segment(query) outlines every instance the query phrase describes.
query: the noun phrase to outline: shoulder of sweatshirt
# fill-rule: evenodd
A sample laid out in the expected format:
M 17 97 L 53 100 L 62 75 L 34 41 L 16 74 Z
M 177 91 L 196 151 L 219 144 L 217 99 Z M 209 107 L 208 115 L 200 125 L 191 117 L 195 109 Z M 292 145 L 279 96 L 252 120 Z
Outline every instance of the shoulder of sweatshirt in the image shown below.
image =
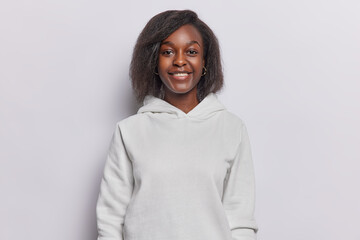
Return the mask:
M 226 118 L 228 122 L 229 121 L 230 125 L 232 122 L 232 124 L 237 125 L 241 127 L 246 124 L 245 123 L 244 120 L 236 114 L 227 110 L 223 111 L 223 113 Z
M 237 125 L 241 127 L 246 124 L 245 123 L 244 120 L 236 114 L 225 109 L 224 111 L 219 112 L 219 116 L 226 119 L 227 124 L 232 125 L 232 126 Z M 137 114 L 132 115 L 125 118 L 117 122 L 118 125 L 124 125 L 141 123 L 143 121 L 148 119 L 148 116 L 145 114 L 141 114 L 137 113 Z
M 245 125 L 246 125 L 243 119 L 236 114 L 227 110 L 228 109 L 224 109 L 223 111 L 218 112 L 218 120 L 220 121 L 222 120 L 224 124 L 234 132 L 238 133 L 241 132 Z M 120 120 L 115 124 L 121 128 L 119 129 L 138 127 L 144 124 L 146 120 L 147 121 L 150 121 L 149 115 L 145 114 L 141 114 L 137 113 L 137 114 L 132 115 Z M 211 119 L 205 119 L 207 120 L 203 120 L 203 121 L 207 121 Z
M 225 125 L 224 129 L 224 133 L 229 140 L 231 139 L 232 140 L 236 139 L 236 142 L 240 143 L 241 141 L 241 137 L 243 133 L 244 129 L 246 129 L 246 124 L 244 120 L 236 114 L 226 110 L 222 113 L 224 120 Z
M 218 140 L 223 141 L 223 145 L 227 149 L 226 152 L 229 152 L 231 156 L 235 156 L 239 145 L 241 142 L 243 131 L 245 128 L 245 124 L 242 118 L 235 114 L 225 109 L 225 110 L 218 112 L 217 116 L 213 116 L 215 121 L 216 127 L 220 129 L 218 132 Z M 142 137 L 142 133 L 146 132 L 150 125 L 155 124 L 153 118 L 148 114 L 134 114 L 117 122 L 118 131 L 120 131 L 124 139 L 125 146 L 129 139 L 137 139 L 137 137 Z M 211 121 L 212 117 L 203 121 Z
M 118 121 L 116 124 L 118 127 L 122 128 L 131 126 L 135 126 L 142 123 L 145 120 L 144 117 L 139 114 L 134 114 Z

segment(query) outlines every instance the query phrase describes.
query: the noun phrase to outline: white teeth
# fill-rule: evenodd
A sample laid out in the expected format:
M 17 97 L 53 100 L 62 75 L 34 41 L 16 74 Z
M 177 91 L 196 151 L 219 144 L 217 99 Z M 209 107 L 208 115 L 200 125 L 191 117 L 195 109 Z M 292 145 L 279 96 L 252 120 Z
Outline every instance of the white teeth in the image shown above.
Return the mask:
M 187 76 L 189 74 L 187 73 L 175 73 L 172 75 L 177 76 L 181 76 L 179 77 L 183 76 Z

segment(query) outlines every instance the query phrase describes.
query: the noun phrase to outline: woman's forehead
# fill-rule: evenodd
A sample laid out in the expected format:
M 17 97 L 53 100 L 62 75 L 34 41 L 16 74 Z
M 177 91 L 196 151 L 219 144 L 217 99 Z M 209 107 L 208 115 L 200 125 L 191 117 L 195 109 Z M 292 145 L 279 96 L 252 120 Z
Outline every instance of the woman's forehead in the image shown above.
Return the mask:
M 174 45 L 183 44 L 191 45 L 192 44 L 198 44 L 201 48 L 203 44 L 201 33 L 192 25 L 188 24 L 182 26 L 175 31 L 162 41 L 162 44 Z

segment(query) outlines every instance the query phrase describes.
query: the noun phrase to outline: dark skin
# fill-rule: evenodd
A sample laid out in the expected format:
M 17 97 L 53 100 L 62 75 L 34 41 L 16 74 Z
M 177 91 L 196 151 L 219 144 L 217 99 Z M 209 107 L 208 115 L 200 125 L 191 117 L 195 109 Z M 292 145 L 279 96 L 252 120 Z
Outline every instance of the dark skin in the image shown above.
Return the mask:
M 190 112 L 195 107 L 199 104 L 199 100 L 197 98 L 197 85 L 201 78 L 201 76 L 205 63 L 202 37 L 199 31 L 192 25 L 184 25 L 178 29 L 162 42 L 159 53 L 158 74 L 164 85 L 164 89 L 165 93 L 164 100 L 186 113 Z

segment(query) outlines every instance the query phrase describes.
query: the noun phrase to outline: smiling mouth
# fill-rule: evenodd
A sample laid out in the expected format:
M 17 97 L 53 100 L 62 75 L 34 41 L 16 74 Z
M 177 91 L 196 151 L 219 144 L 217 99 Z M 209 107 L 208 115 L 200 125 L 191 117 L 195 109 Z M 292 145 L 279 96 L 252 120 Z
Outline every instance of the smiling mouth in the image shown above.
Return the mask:
M 190 72 L 169 72 L 169 74 L 174 76 L 177 77 L 185 77 L 189 75 L 190 74 L 192 73 Z
M 169 76 L 170 75 L 172 79 L 180 81 L 188 80 L 190 76 L 191 73 L 192 75 L 192 72 L 169 72 Z
M 171 75 L 174 75 L 172 76 L 179 77 L 184 77 L 190 75 L 187 73 L 176 73 Z

